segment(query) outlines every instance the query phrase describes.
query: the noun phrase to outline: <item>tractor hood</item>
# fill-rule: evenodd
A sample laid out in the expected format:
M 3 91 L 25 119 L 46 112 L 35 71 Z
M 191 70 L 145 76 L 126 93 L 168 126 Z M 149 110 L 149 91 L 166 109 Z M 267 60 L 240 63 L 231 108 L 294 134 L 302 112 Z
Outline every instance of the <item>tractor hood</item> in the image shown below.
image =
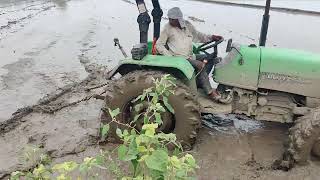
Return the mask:
M 279 48 L 267 48 L 261 47 L 261 60 L 259 82 L 258 87 L 261 88 L 272 89 L 306 96 L 315 97 L 320 97 L 320 55 L 315 54 L 296 50 L 283 49 Z
M 284 49 L 278 48 L 270 48 L 240 45 L 236 44 L 232 44 L 232 49 L 228 54 L 215 68 L 215 76 L 214 74 L 215 81 L 221 84 L 253 90 L 256 90 L 260 88 L 286 92 L 309 97 L 320 98 L 320 55 L 297 50 Z

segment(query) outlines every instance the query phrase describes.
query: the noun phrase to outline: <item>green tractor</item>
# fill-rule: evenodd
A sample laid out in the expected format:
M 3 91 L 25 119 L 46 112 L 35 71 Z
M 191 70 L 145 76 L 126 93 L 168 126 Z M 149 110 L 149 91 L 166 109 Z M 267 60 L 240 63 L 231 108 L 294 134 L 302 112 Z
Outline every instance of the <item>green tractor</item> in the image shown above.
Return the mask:
M 174 115 L 168 112 L 163 115 L 163 123 L 160 129 L 165 133 L 174 132 L 184 148 L 190 149 L 195 142 L 198 130 L 201 126 L 201 113 L 228 113 L 243 114 L 256 120 L 269 121 L 292 124 L 289 134 L 289 140 L 288 149 L 282 158 L 295 162 L 305 162 L 309 157 L 310 153 L 320 157 L 320 108 L 320 55 L 293 50 L 273 48 L 251 45 L 239 45 L 229 40 L 226 49 L 227 54 L 224 58 L 220 58 L 220 63 L 214 64 L 213 79 L 219 84 L 217 89 L 222 96 L 220 103 L 211 101 L 201 94 L 196 81 L 196 72 L 189 62 L 181 57 L 171 57 L 152 54 L 152 42 L 147 43 L 147 29 L 142 23 L 150 23 L 143 0 L 136 0 L 140 13 L 138 19 L 140 30 L 140 45 L 133 48 L 132 57 L 121 60 L 118 66 L 110 73 L 108 79 L 118 73 L 122 76 L 108 87 L 105 100 L 107 107 L 112 109 L 120 108 L 121 113 L 118 120 L 124 123 L 129 123 L 133 118 L 132 108 L 134 104 L 133 99 L 142 94 L 144 89 L 153 86 L 152 78 L 160 78 L 165 74 L 170 74 L 178 80 L 175 89 L 175 94 L 169 97 L 169 102 L 175 111 Z M 213 41 L 194 47 L 194 54 L 204 54 L 218 58 L 218 46 L 222 41 L 217 42 Z M 154 6 L 152 14 L 154 18 L 155 31 L 160 28 L 160 22 L 162 13 L 158 1 L 152 1 Z M 109 114 L 103 113 L 102 119 L 110 122 Z M 159 32 L 155 32 L 155 38 L 159 37 Z M 213 53 L 207 51 L 211 49 Z

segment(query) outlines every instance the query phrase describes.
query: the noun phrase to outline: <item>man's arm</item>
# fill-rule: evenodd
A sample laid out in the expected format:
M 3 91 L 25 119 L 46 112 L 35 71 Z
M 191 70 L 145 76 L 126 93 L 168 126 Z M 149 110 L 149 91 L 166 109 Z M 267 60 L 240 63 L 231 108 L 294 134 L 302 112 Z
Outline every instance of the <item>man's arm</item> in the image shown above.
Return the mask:
M 167 50 L 166 46 L 169 36 L 168 30 L 168 26 L 166 25 L 160 34 L 160 36 L 156 43 L 156 48 L 159 54 L 161 54 L 167 56 L 173 56 L 173 54 L 168 50 Z
M 189 29 L 191 32 L 193 36 L 193 41 L 197 43 L 204 43 L 209 41 L 212 40 L 212 35 L 208 35 L 198 31 L 196 29 L 189 21 L 186 21 L 186 24 Z

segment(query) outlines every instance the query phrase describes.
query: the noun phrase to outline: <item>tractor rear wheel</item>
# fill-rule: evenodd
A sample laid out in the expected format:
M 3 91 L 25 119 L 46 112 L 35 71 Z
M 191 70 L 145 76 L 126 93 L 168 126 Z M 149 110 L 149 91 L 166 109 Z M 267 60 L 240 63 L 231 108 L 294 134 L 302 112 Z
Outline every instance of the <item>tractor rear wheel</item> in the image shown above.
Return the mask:
M 200 117 L 200 106 L 197 101 L 196 95 L 192 93 L 188 87 L 178 80 L 177 79 L 174 89 L 174 95 L 169 95 L 168 100 L 174 110 L 174 114 L 167 112 L 161 115 L 163 123 L 160 128 L 162 132 L 169 133 L 174 133 L 184 149 L 191 149 L 195 142 L 198 130 L 201 124 Z M 121 113 L 117 117 L 117 121 L 124 124 L 130 123 L 134 117 L 131 117 L 136 113 L 133 113 L 132 102 L 134 99 L 143 93 L 144 90 L 155 85 L 152 78 L 159 79 L 166 73 L 157 71 L 134 71 L 123 76 L 109 85 L 107 89 L 105 100 L 105 109 L 114 109 L 119 108 Z M 109 137 L 113 140 L 118 140 L 115 134 L 116 128 L 124 129 L 125 127 L 113 122 L 110 124 Z M 103 112 L 101 116 L 101 120 L 103 123 L 107 123 L 111 122 L 111 118 L 108 112 Z M 141 127 L 141 125 L 137 125 L 136 127 Z

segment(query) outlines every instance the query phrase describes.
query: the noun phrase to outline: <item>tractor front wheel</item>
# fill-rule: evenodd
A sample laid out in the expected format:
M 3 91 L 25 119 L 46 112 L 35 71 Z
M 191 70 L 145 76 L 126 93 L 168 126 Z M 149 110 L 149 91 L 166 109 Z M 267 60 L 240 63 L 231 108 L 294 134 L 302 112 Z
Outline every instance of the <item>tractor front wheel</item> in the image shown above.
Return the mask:
M 286 149 L 284 153 L 283 158 L 279 161 L 274 162 L 277 169 L 282 169 L 287 170 L 291 168 L 296 164 L 305 164 L 309 160 L 311 155 L 319 158 L 320 156 L 320 108 L 316 108 L 306 115 L 300 117 L 295 121 L 295 125 L 289 129 L 289 137 Z

